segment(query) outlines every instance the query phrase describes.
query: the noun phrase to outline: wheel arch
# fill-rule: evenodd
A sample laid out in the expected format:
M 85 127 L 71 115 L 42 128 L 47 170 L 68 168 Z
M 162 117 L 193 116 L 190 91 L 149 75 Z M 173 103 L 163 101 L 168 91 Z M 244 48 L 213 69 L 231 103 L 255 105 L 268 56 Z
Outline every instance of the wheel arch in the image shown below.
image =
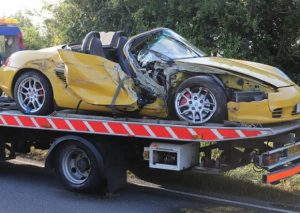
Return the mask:
M 183 82 L 188 79 L 191 78 L 196 77 L 205 78 L 209 78 L 220 86 L 221 86 L 225 93 L 227 97 L 228 95 L 226 91 L 226 87 L 224 83 L 222 81 L 217 75 L 212 74 L 198 73 L 188 72 L 185 74 L 189 77 L 185 78 L 184 78 L 178 82 L 177 82 L 175 86 L 170 88 L 168 92 L 168 104 L 171 98 L 172 100 L 172 97 L 176 91 L 178 86 Z
M 225 90 L 226 90 L 226 86 L 225 85 L 220 78 L 220 76 L 219 78 L 216 74 L 202 73 L 198 73 L 186 71 L 185 73 L 184 71 L 184 77 L 183 78 L 176 82 L 175 86 L 171 86 L 171 90 L 176 90 L 176 89 L 178 86 L 179 85 L 184 81 L 190 78 L 195 77 L 202 77 L 206 78 L 204 77 L 210 78 L 214 81 Z

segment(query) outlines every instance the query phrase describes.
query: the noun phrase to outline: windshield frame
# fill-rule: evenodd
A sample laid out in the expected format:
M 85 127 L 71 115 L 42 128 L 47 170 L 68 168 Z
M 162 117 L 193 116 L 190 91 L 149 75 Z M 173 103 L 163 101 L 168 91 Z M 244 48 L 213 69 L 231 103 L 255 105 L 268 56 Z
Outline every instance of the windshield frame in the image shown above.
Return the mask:
M 198 57 L 204 57 L 208 56 L 207 54 L 200 50 L 185 39 L 170 29 L 166 28 L 156 28 L 149 31 L 138 34 L 130 38 L 123 48 L 123 52 L 130 66 L 130 70 L 131 75 L 134 79 L 135 75 L 136 77 L 135 72 L 141 69 L 141 68 L 133 52 L 134 48 L 135 48 L 143 43 L 148 39 L 154 35 L 157 34 L 165 32 L 165 33 L 169 34 L 181 43 L 188 47 L 190 49 L 194 52 L 195 52 Z
M 204 57 L 208 55 L 203 51 L 199 49 L 194 45 L 184 38 L 172 30 L 168 29 L 163 29 L 162 32 L 162 34 L 173 40 L 177 41 L 189 49 L 193 52 L 200 57 Z M 175 58 L 174 60 L 176 60 Z
M 189 58 L 195 58 L 207 56 L 207 54 L 200 50 L 185 39 L 173 31 L 169 29 L 161 28 L 163 29 L 151 33 L 147 36 L 140 42 L 139 41 L 137 45 L 133 45 L 130 49 L 131 52 L 135 52 L 139 54 L 147 49 L 155 51 L 173 60 L 177 60 Z M 172 54 L 172 51 L 169 51 L 165 52 L 157 50 L 156 45 L 160 42 L 165 42 L 169 42 L 171 48 L 172 48 L 172 44 L 175 49 L 175 50 L 179 50 L 177 54 L 179 53 L 180 54 L 176 57 L 176 53 Z M 181 51 L 183 55 L 180 55 Z M 186 53 L 183 51 L 186 50 Z M 164 45 L 163 43 L 160 45 Z M 166 48 L 167 50 L 167 46 L 165 46 Z

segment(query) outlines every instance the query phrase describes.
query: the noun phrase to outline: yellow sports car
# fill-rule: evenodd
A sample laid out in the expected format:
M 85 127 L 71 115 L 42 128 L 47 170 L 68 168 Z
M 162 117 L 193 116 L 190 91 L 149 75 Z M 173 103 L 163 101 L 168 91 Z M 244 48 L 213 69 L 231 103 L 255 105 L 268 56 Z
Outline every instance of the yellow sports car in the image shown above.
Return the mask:
M 219 57 L 210 57 L 170 29 L 158 28 L 147 32 L 139 34 L 129 39 L 121 32 L 88 32 L 81 45 L 63 45 L 36 51 L 23 51 L 15 53 L 5 62 L 0 71 L 0 87 L 9 97 L 13 97 L 20 111 L 27 114 L 46 115 L 57 109 L 67 108 L 111 113 L 135 117 L 142 116 L 185 120 L 193 124 L 201 124 L 209 122 L 222 122 L 226 120 L 250 124 L 258 124 L 281 122 L 300 118 L 300 88 L 277 68 L 257 63 Z

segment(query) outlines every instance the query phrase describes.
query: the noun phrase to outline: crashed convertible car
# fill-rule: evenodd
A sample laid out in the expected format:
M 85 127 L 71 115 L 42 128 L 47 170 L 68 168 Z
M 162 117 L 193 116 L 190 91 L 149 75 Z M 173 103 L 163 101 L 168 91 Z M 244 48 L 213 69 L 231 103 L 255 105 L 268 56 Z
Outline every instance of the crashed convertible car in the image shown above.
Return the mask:
M 170 29 L 158 28 L 136 35 L 128 40 L 123 32 L 88 32 L 81 45 L 65 45 L 34 51 L 23 51 L 15 53 L 5 62 L 0 71 L 0 86 L 7 96 L 14 98 L 20 111 L 27 114 L 44 115 L 49 114 L 57 109 L 71 109 L 95 111 L 135 117 L 142 116 L 183 120 L 193 124 L 201 124 L 209 122 L 217 123 L 226 120 L 248 124 L 260 124 L 282 122 L 300 118 L 300 88 L 277 68 L 253 62 L 217 57 L 210 57 Z

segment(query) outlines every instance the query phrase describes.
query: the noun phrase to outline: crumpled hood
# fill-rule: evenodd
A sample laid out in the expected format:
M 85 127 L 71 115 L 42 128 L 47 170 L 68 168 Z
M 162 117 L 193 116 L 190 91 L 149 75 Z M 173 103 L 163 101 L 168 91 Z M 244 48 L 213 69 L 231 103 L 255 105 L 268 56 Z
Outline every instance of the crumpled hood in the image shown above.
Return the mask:
M 196 64 L 202 65 L 219 68 L 224 70 L 236 72 L 238 74 L 242 74 L 254 78 L 272 85 L 276 87 L 284 87 L 296 84 L 283 74 L 276 68 L 268 65 L 247 61 L 233 59 L 229 59 L 220 57 L 200 57 L 202 58 L 198 58 L 180 59 L 175 61 L 178 63 L 186 63 L 193 64 L 198 65 Z

